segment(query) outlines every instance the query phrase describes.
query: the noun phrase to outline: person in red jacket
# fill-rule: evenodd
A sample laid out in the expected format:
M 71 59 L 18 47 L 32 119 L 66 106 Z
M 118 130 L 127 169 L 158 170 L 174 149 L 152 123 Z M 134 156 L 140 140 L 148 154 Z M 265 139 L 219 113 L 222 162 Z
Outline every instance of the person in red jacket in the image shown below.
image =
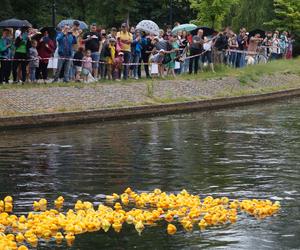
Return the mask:
M 48 31 L 44 31 L 43 36 L 38 43 L 37 49 L 38 51 L 38 55 L 39 55 L 41 59 L 40 62 L 39 67 L 37 70 L 37 80 L 40 79 L 41 74 L 44 81 L 45 84 L 48 77 L 48 67 L 47 69 L 48 63 L 48 58 L 50 58 L 52 57 L 55 50 L 55 44 L 53 40 L 49 37 Z

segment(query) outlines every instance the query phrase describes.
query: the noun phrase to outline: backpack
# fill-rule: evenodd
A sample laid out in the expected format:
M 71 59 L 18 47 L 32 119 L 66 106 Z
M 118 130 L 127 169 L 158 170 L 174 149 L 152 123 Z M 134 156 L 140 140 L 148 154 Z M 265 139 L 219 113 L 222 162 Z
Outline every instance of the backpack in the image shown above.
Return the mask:
M 111 52 L 108 45 L 105 45 L 104 52 L 104 57 L 111 57 Z

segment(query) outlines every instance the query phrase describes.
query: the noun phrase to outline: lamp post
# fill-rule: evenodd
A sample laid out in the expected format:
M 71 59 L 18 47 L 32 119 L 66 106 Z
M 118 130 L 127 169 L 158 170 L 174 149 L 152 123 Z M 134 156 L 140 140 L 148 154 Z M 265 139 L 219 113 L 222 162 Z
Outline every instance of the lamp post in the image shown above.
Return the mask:
M 169 11 L 170 25 L 173 26 L 173 0 L 170 0 L 169 3 Z
M 53 0 L 52 5 L 52 26 L 55 27 L 56 27 L 56 2 L 57 1 Z

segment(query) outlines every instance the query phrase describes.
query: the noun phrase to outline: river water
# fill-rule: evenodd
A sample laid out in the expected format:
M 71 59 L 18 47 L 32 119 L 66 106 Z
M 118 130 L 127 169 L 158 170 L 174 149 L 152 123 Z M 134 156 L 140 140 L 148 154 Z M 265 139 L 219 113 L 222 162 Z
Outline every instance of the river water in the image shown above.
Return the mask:
M 72 249 L 203 249 L 300 249 L 300 98 L 291 100 L 209 112 L 200 112 L 143 119 L 89 124 L 51 128 L 25 129 L 0 132 L 0 199 L 9 194 L 14 196 L 17 214 L 30 210 L 34 199 L 46 198 L 51 202 L 59 195 L 64 195 L 67 206 L 71 206 L 77 199 L 99 202 L 104 194 L 119 193 L 129 186 L 138 191 L 148 191 L 158 188 L 170 192 L 185 189 L 194 194 L 220 196 L 240 199 L 251 198 L 278 200 L 282 203 L 282 209 L 278 215 L 262 220 L 257 220 L 249 216 L 243 215 L 236 224 L 202 232 L 196 230 L 188 234 L 181 229 L 173 236 L 166 235 L 166 225 L 146 229 L 140 237 L 132 227 L 126 227 L 120 234 L 100 232 L 78 236 Z M 40 244 L 39 249 L 65 249 L 66 245 L 58 246 L 51 242 Z

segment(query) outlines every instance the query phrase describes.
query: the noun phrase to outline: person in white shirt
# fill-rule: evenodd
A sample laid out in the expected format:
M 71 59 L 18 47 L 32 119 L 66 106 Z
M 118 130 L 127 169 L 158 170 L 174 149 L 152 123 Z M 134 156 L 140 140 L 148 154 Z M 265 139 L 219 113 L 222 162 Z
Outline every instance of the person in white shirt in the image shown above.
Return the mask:
M 214 69 L 214 66 L 212 60 L 212 42 L 213 44 L 212 40 L 210 40 L 206 37 L 204 37 L 203 49 L 204 51 L 202 55 L 202 62 L 203 64 L 208 63 L 213 73 L 214 71 L 215 73 Z

